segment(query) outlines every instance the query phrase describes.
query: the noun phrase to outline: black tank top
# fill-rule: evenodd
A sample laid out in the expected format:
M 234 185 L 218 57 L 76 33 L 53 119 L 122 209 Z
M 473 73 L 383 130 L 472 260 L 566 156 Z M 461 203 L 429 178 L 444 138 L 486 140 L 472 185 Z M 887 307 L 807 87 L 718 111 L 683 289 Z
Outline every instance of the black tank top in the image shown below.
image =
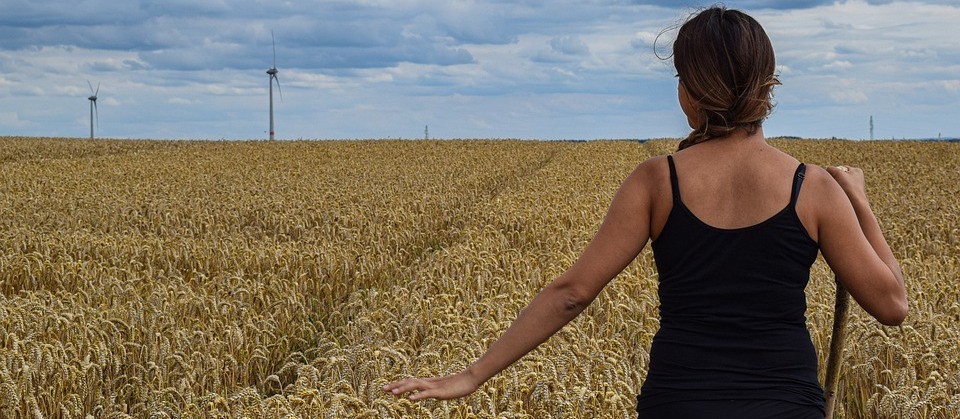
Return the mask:
M 817 357 L 805 323 L 806 300 L 804 290 L 809 278 L 810 268 L 818 253 L 818 244 L 811 239 L 799 219 L 795 207 L 806 166 L 801 163 L 796 170 L 789 204 L 767 220 L 751 226 L 733 229 L 715 228 L 698 219 L 682 202 L 673 157 L 668 156 L 673 199 L 673 206 L 661 234 L 651 245 L 659 275 L 660 327 L 652 342 L 648 375 L 638 397 L 638 410 L 663 403 L 694 400 L 760 399 L 780 400 L 823 408 L 824 396 L 817 377 Z

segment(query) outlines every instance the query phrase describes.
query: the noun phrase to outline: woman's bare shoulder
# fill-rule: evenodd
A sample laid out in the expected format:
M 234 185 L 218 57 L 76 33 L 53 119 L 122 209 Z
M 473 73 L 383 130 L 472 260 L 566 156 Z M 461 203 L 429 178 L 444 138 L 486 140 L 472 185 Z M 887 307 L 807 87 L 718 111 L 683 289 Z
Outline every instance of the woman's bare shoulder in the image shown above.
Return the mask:
M 836 205 L 847 203 L 846 195 L 840 186 L 833 177 L 825 168 L 815 164 L 806 164 L 804 181 L 798 201 L 798 205 L 803 204 L 803 201 L 807 201 L 807 204 L 817 204 L 809 206 L 819 209 L 824 209 L 828 210 Z M 804 200 L 804 196 L 810 197 Z
M 648 175 L 654 175 L 663 170 L 667 170 L 667 155 L 658 155 L 649 158 L 641 162 L 636 166 L 635 171 L 642 171 Z
M 806 163 L 805 166 L 804 187 L 813 190 L 810 192 L 816 192 L 816 197 L 824 197 L 833 196 L 843 198 L 845 195 L 839 185 L 833 177 L 826 169 L 816 164 Z
M 825 168 L 814 164 L 806 164 L 804 182 L 797 203 L 797 210 L 802 222 L 806 226 L 811 238 L 818 242 L 822 226 L 826 224 L 828 218 L 836 217 L 838 208 L 850 205 L 845 193 L 836 181 Z
M 638 164 L 633 171 L 624 182 L 622 188 L 630 195 L 637 199 L 636 209 L 648 215 L 649 231 L 653 238 L 657 237 L 664 223 L 671 206 L 670 201 L 671 193 L 669 168 L 666 155 L 652 157 Z
M 666 155 L 660 155 L 649 158 L 637 164 L 637 165 L 629 176 L 624 184 L 632 188 L 649 191 L 656 191 L 664 180 L 669 180 L 669 170 Z

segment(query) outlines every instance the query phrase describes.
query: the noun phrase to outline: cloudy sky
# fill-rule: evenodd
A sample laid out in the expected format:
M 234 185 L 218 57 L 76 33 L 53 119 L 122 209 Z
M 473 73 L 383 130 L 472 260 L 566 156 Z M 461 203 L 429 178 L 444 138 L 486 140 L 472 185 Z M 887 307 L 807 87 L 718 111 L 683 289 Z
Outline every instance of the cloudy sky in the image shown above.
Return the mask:
M 418 138 L 427 124 L 432 138 L 521 138 L 566 139 L 678 137 L 689 131 L 676 102 L 676 81 L 671 62 L 656 58 L 653 42 L 658 32 L 683 21 L 695 7 L 710 4 L 688 1 L 566 0 L 483 1 L 435 0 L 317 0 L 313 1 L 209 0 L 0 0 L 0 135 L 89 136 L 88 81 L 99 87 L 99 135 L 128 138 L 264 138 L 268 128 L 268 69 L 271 65 L 271 30 L 276 34 L 276 55 L 283 100 L 276 99 L 276 131 L 279 138 Z M 777 108 L 764 127 L 768 136 L 868 138 L 868 119 L 873 114 L 877 138 L 960 137 L 960 1 L 904 1 L 730 0 L 726 6 L 747 11 L 763 25 L 773 41 L 783 85 L 776 90 Z M 670 45 L 661 38 L 657 49 L 666 51 Z

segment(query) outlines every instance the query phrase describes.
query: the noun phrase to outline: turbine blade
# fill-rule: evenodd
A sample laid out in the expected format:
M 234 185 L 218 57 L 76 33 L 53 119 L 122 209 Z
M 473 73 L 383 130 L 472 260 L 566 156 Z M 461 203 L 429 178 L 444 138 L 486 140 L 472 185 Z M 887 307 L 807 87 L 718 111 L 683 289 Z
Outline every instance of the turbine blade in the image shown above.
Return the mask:
M 98 108 L 95 100 L 93 101 L 96 120 L 96 126 L 98 132 L 99 130 L 99 125 Z
M 277 84 L 278 91 L 281 102 L 283 102 L 282 91 L 281 87 L 280 86 L 279 78 L 274 74 L 272 77 L 276 80 Z
M 273 30 L 271 30 L 271 34 L 273 49 L 273 67 L 271 68 L 276 68 L 276 56 L 275 39 Z
M 94 94 L 94 91 L 92 87 L 92 84 L 88 81 L 90 80 L 87 80 L 88 86 L 92 94 L 93 92 Z
M 98 92 L 99 92 L 100 84 L 98 81 L 98 86 L 95 91 L 94 96 L 97 96 Z

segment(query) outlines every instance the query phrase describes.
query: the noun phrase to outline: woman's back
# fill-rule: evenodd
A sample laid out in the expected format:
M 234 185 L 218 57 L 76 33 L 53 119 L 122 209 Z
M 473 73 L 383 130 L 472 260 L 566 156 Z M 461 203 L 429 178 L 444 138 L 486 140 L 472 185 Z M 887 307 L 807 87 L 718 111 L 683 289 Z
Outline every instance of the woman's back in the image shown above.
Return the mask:
M 742 228 L 760 223 L 782 210 L 790 202 L 792 180 L 799 161 L 793 157 L 774 148 L 755 136 L 744 136 L 703 143 L 675 154 L 675 162 L 679 175 L 679 188 L 683 196 L 683 204 L 703 222 L 714 227 L 726 229 Z M 673 202 L 666 162 L 664 162 L 661 186 L 653 210 L 654 214 L 651 225 L 651 237 L 656 240 L 673 206 Z M 800 211 L 801 220 L 805 226 L 810 225 L 811 216 L 802 205 Z M 812 229 L 807 230 L 814 239 L 816 232 Z
M 817 358 L 805 325 L 805 287 L 809 279 L 809 269 L 819 249 L 797 216 L 796 205 L 807 167 L 764 143 L 761 136 L 727 139 L 723 149 L 711 150 L 706 143 L 667 158 L 669 185 L 659 190 L 670 190 L 669 199 L 657 200 L 670 204 L 666 217 L 652 245 L 659 274 L 660 328 L 652 344 L 649 373 L 637 402 L 640 411 L 660 404 L 708 400 L 763 399 L 805 405 L 822 412 L 824 400 L 817 379 Z M 710 157 L 696 165 L 700 156 Z

